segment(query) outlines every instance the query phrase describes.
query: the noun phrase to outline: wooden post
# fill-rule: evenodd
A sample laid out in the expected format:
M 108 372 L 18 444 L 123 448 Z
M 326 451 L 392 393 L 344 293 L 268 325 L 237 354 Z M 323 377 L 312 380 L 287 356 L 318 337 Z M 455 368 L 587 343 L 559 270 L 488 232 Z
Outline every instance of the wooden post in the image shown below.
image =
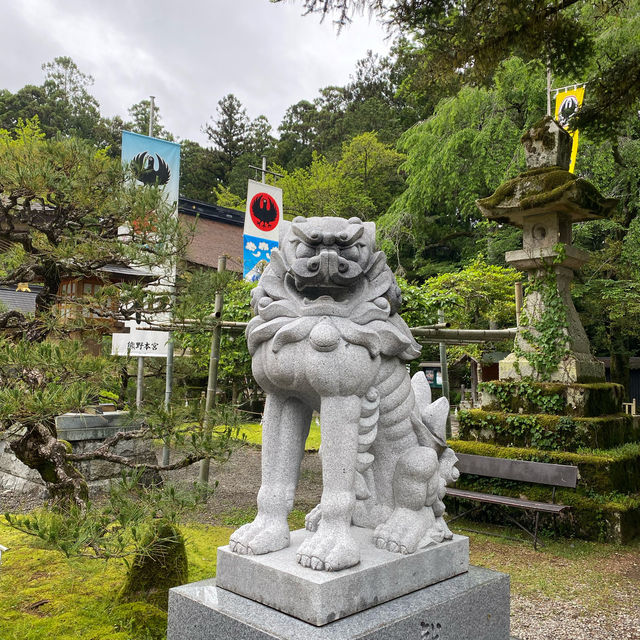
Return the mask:
M 204 427 L 204 431 L 206 435 L 210 435 L 212 431 L 211 419 L 210 412 L 215 405 L 217 389 L 217 376 L 220 352 L 221 327 L 218 323 L 213 329 L 212 334 L 207 389 L 205 404 Z M 206 458 L 201 460 L 200 467 L 199 482 L 203 485 L 208 484 L 209 476 L 210 460 Z M 215 297 L 214 312 L 214 318 L 219 321 L 221 319 L 223 306 L 223 296 L 222 292 L 218 292 Z M 218 259 L 218 272 L 220 273 L 226 270 L 226 256 L 220 256 Z
M 515 288 L 515 294 L 516 316 L 516 326 L 520 326 L 520 322 L 521 312 L 523 304 L 523 287 L 522 282 L 516 282 L 514 286 Z
M 142 407 L 143 399 L 144 375 L 144 357 L 139 356 L 137 360 L 137 364 L 138 366 L 137 370 L 136 403 L 136 408 L 139 409 Z
M 443 396 L 449 400 L 450 398 L 449 382 L 447 360 L 446 343 L 440 341 L 439 346 L 442 382 L 442 388 Z M 446 437 L 451 439 L 451 425 L 450 414 L 447 415 L 446 432 Z M 438 319 L 439 323 L 444 323 L 444 312 L 441 308 L 438 312 Z
M 550 116 L 552 115 L 551 104 L 551 88 L 552 78 L 550 64 L 550 60 L 547 63 L 547 92 L 546 90 L 547 96 L 547 115 Z
M 170 407 L 173 388 L 174 353 L 173 335 L 169 332 L 169 341 L 167 347 L 166 371 L 165 376 L 165 394 L 164 403 L 165 409 L 168 413 Z M 170 445 L 168 441 L 163 442 L 162 455 L 162 465 L 167 466 L 170 461 Z
M 471 359 L 471 391 L 472 405 L 474 409 L 477 405 L 477 397 L 478 375 L 478 364 L 475 360 Z
M 139 355 L 138 359 L 136 398 L 136 408 L 141 408 L 143 401 L 144 370 L 144 357 L 140 356 Z M 149 128 L 148 133 L 149 137 L 152 137 L 154 114 L 154 96 L 150 96 L 150 105 Z

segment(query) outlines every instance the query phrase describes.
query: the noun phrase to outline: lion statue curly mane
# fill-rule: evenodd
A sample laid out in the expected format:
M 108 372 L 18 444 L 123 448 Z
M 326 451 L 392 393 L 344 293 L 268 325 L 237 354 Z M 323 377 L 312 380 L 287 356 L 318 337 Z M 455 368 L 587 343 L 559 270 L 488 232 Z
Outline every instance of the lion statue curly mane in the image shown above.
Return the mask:
M 296 558 L 301 565 L 317 570 L 337 571 L 359 563 L 359 547 L 350 532 L 352 526 L 369 528 L 376 547 L 407 555 L 428 544 L 436 544 L 453 536 L 443 520 L 445 485 L 458 477 L 455 454 L 446 446 L 445 427 L 449 406 L 445 397 L 431 403 L 431 390 L 422 372 L 410 379 L 406 363 L 419 355 L 420 349 L 398 312 L 401 302 L 400 290 L 382 252 L 375 248 L 375 224 L 355 218 L 295 218 L 278 250 L 272 252 L 271 259 L 251 297 L 255 315 L 246 329 L 254 376 L 267 395 L 263 420 L 262 477 L 256 520 L 238 529 L 231 537 L 230 550 L 240 554 L 264 554 L 289 546 L 287 517 L 292 507 L 305 443 L 313 410 L 320 412 L 323 489 L 321 503 L 306 516 L 306 528 L 313 533 L 299 547 Z

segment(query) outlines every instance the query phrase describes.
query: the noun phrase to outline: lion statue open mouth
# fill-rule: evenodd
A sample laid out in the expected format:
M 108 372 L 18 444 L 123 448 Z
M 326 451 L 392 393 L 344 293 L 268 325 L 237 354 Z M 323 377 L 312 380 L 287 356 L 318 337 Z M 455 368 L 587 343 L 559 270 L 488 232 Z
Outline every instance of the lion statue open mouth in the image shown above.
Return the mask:
M 375 249 L 375 224 L 355 218 L 297 218 L 293 221 L 279 251 L 275 250 L 252 296 L 252 308 L 256 314 L 247 327 L 248 346 L 253 359 L 253 374 L 267 395 L 263 420 L 262 483 L 258 496 L 258 514 L 255 521 L 240 528 L 231 536 L 230 549 L 239 554 L 264 554 L 289 546 L 288 514 L 292 508 L 303 451 L 313 410 L 320 411 L 323 473 L 323 492 L 320 504 L 306 517 L 306 528 L 315 533 L 298 548 L 297 562 L 315 570 L 337 571 L 359 563 L 359 547 L 349 532 L 352 525 L 370 528 L 376 547 L 410 555 L 422 546 L 453 537 L 443 519 L 445 486 L 459 477 L 454 453 L 446 446 L 445 427 L 449 406 L 445 397 L 431 403 L 431 390 L 422 372 L 410 379 L 405 363 L 419 356 L 420 348 L 397 312 L 401 302 L 400 290 L 382 252 Z

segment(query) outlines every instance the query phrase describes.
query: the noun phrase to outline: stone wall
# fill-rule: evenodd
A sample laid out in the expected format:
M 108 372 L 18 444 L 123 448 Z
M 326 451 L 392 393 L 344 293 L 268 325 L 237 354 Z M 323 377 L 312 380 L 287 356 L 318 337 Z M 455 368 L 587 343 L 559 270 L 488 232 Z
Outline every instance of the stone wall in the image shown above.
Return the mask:
M 459 439 L 450 442 L 453 449 L 462 453 L 578 466 L 578 484 L 576 490 L 559 490 L 555 496 L 557 501 L 571 506 L 571 510 L 557 518 L 558 531 L 566 535 L 590 539 L 604 539 L 614 542 L 628 543 L 640 536 L 640 418 L 622 414 L 623 387 L 612 383 L 575 384 L 545 383 L 500 380 L 482 384 L 482 410 L 461 411 L 458 417 L 460 422 Z M 552 498 L 552 487 L 463 475 L 457 486 L 461 488 L 550 502 Z M 504 523 L 503 515 L 494 508 L 485 508 L 476 516 L 482 519 Z M 534 517 L 530 513 L 512 510 L 509 514 L 530 526 Z M 452 511 L 462 506 L 450 499 Z
M 129 412 L 112 412 L 103 414 L 66 414 L 55 419 L 59 439 L 69 442 L 74 453 L 85 453 L 96 449 L 107 438 L 111 437 L 120 431 L 133 428 L 127 424 Z M 0 492 L 7 491 L 26 493 L 39 498 L 46 499 L 47 493 L 44 483 L 37 472 L 27 467 L 17 459 L 10 449 L 7 440 L 0 440 Z M 87 481 L 91 491 L 99 491 L 107 488 L 111 480 L 120 476 L 122 469 L 120 465 L 102 460 L 91 460 L 78 463 L 77 467 Z M 139 463 L 158 464 L 156 454 L 148 441 L 132 440 L 120 442 L 111 449 L 112 453 L 134 460 Z M 161 481 L 158 473 L 147 473 L 144 478 L 145 482 Z

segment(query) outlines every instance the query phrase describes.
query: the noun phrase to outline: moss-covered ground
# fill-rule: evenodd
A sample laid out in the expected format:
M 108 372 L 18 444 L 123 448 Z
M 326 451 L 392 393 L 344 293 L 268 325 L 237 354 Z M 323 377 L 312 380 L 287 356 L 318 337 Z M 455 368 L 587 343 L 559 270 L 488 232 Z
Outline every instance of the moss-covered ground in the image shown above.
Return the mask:
M 0 567 L 0 640 L 41 640 L 45 638 L 60 640 L 159 640 L 166 636 L 166 613 L 152 605 L 140 602 L 122 604 L 115 601 L 118 591 L 124 581 L 126 570 L 124 563 L 117 561 L 106 562 L 87 558 L 66 558 L 58 552 L 45 549 L 40 541 L 12 529 L 0 518 L 0 543 L 9 548 L 3 555 Z M 227 543 L 232 528 L 191 525 L 184 527 L 189 561 L 189 580 L 194 581 L 215 575 L 216 547 Z
M 86 558 L 67 559 L 59 553 L 45 549 L 38 541 L 14 530 L 0 521 L 0 543 L 11 548 L 4 555 L 0 573 L 0 591 L 2 603 L 0 610 L 0 639 L 5 640 L 40 640 L 47 637 L 63 640 L 163 640 L 167 614 L 153 606 L 143 603 L 119 604 L 114 600 L 125 575 L 125 566 L 118 562 L 105 563 Z M 546 547 L 536 552 L 527 541 L 517 542 L 478 533 L 468 533 L 455 529 L 471 537 L 471 564 L 510 573 L 512 595 L 535 600 L 569 601 L 580 604 L 583 610 L 603 615 L 614 612 L 623 597 L 627 607 L 640 611 L 640 546 L 623 546 L 574 540 L 545 541 Z M 226 544 L 233 529 L 254 517 L 253 509 L 244 509 L 221 515 L 230 526 L 218 527 L 199 524 L 183 525 L 189 560 L 189 581 L 195 581 L 215 576 L 217 546 Z M 304 513 L 294 510 L 290 519 L 291 528 L 303 527 Z M 473 528 L 485 532 L 497 531 L 493 527 L 472 523 Z

